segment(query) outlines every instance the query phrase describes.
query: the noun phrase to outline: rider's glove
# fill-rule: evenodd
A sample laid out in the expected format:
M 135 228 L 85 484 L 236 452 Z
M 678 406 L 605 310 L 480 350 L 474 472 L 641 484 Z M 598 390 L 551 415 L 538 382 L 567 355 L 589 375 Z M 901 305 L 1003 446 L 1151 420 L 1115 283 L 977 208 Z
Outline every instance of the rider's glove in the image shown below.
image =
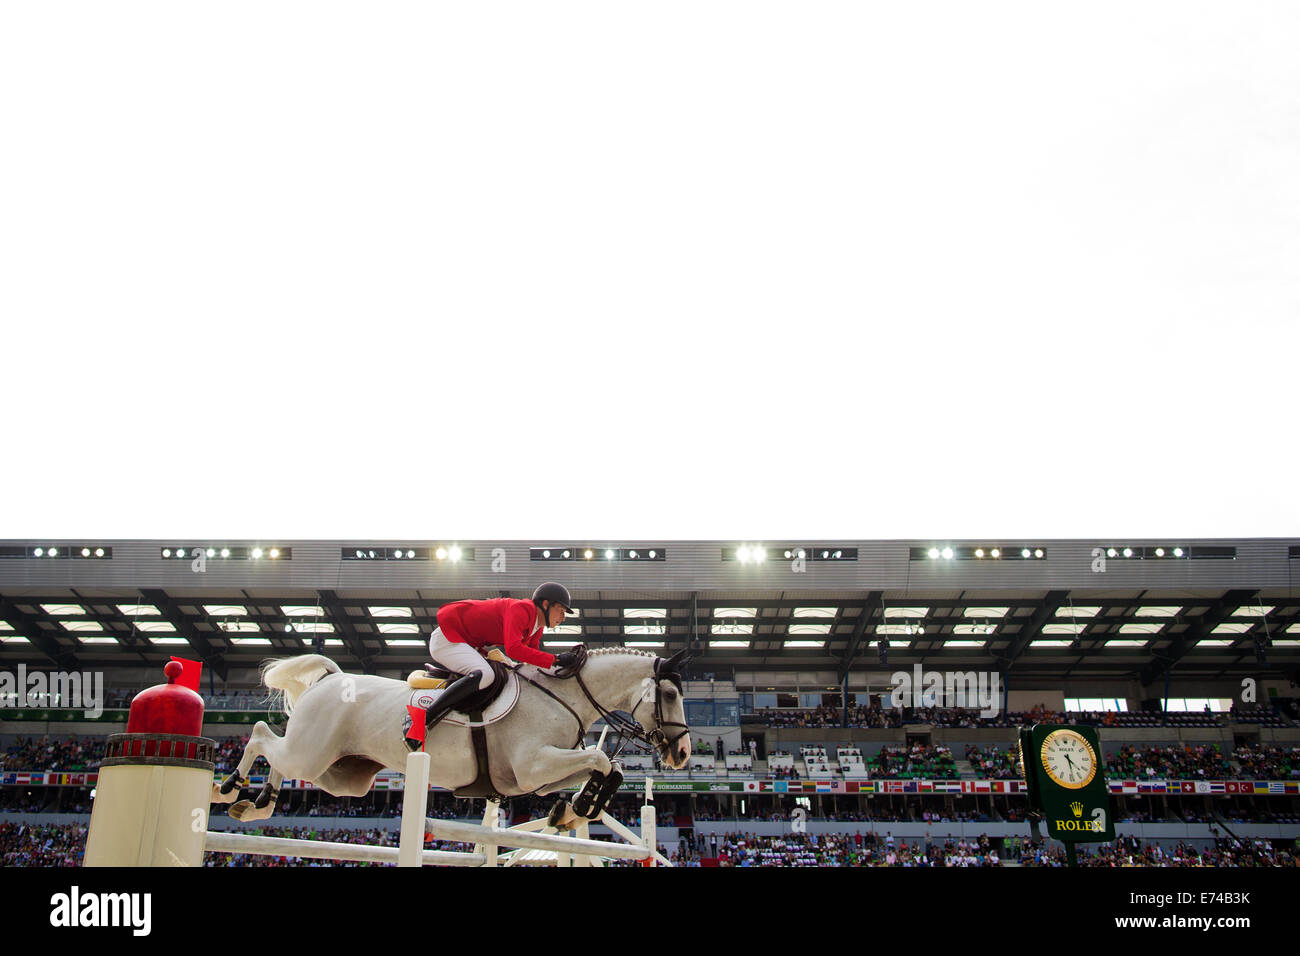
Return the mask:
M 566 651 L 556 655 L 553 666 L 553 668 L 568 668 L 574 666 L 577 661 L 577 655 L 571 651 Z

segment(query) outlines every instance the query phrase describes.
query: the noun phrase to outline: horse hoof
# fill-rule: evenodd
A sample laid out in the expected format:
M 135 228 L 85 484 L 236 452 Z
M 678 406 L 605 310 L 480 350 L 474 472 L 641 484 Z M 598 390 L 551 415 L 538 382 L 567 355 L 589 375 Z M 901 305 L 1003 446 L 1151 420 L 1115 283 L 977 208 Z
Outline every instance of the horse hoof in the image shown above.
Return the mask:
M 222 792 L 220 785 L 214 783 L 212 789 L 211 798 L 210 802 L 215 803 L 226 804 L 233 803 L 239 799 L 239 793 L 238 789 L 233 789 L 227 793 Z
M 241 800 L 230 807 L 228 814 L 231 818 L 243 822 L 255 821 L 269 818 L 273 812 L 273 807 L 260 808 L 255 807 L 252 800 Z
M 566 800 L 560 799 L 553 806 L 547 821 L 548 827 L 559 830 L 573 829 L 579 822 L 581 818 L 574 813 L 570 805 Z

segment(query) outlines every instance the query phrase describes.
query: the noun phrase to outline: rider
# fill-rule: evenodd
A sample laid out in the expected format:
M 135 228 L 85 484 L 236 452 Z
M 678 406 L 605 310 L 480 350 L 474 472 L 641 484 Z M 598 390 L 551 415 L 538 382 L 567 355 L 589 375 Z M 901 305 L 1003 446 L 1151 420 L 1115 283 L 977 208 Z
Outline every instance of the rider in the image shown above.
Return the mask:
M 539 649 L 543 628 L 558 626 L 572 610 L 569 592 L 561 584 L 549 582 L 538 586 L 530 601 L 507 598 L 484 600 L 464 600 L 444 605 L 437 611 L 437 624 L 429 643 L 432 660 L 453 672 L 464 675 L 445 689 L 426 712 L 426 731 L 460 703 L 492 683 L 493 673 L 489 663 L 476 649 L 500 644 L 511 659 L 545 668 L 555 666 L 572 667 L 578 657 L 571 650 L 555 655 Z

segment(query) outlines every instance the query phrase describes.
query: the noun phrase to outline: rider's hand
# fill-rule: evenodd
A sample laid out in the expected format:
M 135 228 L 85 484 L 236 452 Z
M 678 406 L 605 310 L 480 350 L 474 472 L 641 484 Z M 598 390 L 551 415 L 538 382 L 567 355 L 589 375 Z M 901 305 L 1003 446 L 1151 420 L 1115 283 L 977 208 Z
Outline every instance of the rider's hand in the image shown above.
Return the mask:
M 571 651 L 566 651 L 556 655 L 552 668 L 568 668 L 574 666 L 577 661 L 577 655 Z

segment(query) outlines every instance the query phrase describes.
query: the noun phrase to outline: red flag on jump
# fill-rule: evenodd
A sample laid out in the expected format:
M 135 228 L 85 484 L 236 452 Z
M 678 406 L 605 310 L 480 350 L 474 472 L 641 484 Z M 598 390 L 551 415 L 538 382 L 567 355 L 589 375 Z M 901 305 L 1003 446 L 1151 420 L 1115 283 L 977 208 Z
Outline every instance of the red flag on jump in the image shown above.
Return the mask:
M 408 705 L 407 709 L 411 719 L 411 725 L 406 734 L 407 738 L 420 741 L 423 746 L 425 739 L 425 728 L 426 712 L 422 707 Z
M 182 673 L 175 682 L 179 685 L 189 688 L 197 693 L 201 692 L 201 680 L 202 662 L 189 660 L 172 656 L 171 660 L 180 663 L 183 669 Z

